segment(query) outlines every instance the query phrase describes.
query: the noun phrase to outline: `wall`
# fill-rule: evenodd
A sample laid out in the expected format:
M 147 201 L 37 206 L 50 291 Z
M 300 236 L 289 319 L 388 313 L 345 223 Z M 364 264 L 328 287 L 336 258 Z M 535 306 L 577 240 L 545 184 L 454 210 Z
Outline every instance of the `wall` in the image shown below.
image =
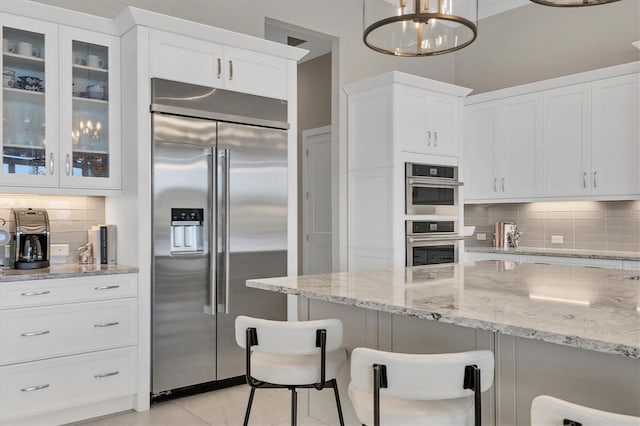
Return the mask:
M 559 8 L 530 4 L 483 20 L 479 23 L 478 37 L 473 44 L 455 54 L 455 84 L 475 89 L 474 94 L 586 71 L 640 60 L 640 51 L 633 47 L 631 43 L 640 39 L 640 0 L 622 0 L 611 4 L 590 7 L 572 8 Z
M 298 96 L 301 101 L 298 104 L 298 164 L 302 165 L 304 153 L 302 147 L 302 131 L 329 125 L 331 124 L 331 82 L 332 54 L 327 54 L 302 63 L 298 65 Z M 298 167 L 298 186 L 298 270 L 302 272 L 303 261 L 302 250 L 304 237 L 303 232 L 303 206 L 304 198 L 302 192 L 302 168 Z M 327 170 L 328 175 L 332 171 Z
M 487 233 L 487 241 L 477 241 L 476 234 L 465 239 L 465 245 L 491 245 L 495 223 L 499 221 L 516 223 L 522 233 L 520 242 L 522 247 L 623 251 L 640 252 L 640 201 L 591 202 L 587 201 L 578 202 L 546 202 L 511 204 L 465 205 L 465 225 L 476 225 L 476 232 Z M 551 244 L 551 235 L 563 235 L 564 244 Z
M 0 219 L 10 220 L 12 208 L 41 208 L 46 209 L 50 220 L 51 244 L 69 244 L 69 256 L 65 258 L 54 258 L 50 261 L 57 263 L 73 263 L 77 261 L 77 248 L 87 243 L 87 231 L 92 226 L 105 222 L 105 202 L 104 197 L 84 196 L 57 196 L 0 194 Z

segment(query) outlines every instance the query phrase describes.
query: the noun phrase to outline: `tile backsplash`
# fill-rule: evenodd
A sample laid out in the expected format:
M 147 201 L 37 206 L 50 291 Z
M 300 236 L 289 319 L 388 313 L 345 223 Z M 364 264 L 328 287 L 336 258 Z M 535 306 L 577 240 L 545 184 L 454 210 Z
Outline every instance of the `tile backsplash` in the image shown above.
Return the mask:
M 50 260 L 55 263 L 75 263 L 77 259 L 77 248 L 87 243 L 87 230 L 92 226 L 105 222 L 105 197 L 91 196 L 59 196 L 37 195 L 7 194 L 0 194 L 0 217 L 8 221 L 11 215 L 11 208 L 39 208 L 46 209 L 50 220 L 51 244 L 69 244 L 69 257 L 55 257 Z
M 515 222 L 522 233 L 520 240 L 520 247 L 581 249 L 588 250 L 629 251 L 640 252 L 640 201 L 617 201 L 607 202 L 585 201 L 573 202 L 543 202 L 481 205 L 465 205 L 465 225 L 476 225 L 476 230 L 473 236 L 465 238 L 465 245 L 491 245 L 496 222 Z M 552 236 L 563 236 L 563 243 L 559 244 L 550 242 Z M 487 241 L 478 241 L 476 236 L 478 232 L 487 234 Z

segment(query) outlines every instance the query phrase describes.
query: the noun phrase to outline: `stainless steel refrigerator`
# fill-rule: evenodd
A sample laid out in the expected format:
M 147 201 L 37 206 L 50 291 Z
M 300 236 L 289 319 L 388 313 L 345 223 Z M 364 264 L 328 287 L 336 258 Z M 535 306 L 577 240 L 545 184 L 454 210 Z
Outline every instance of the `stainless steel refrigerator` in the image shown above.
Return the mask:
M 286 296 L 247 288 L 244 281 L 251 278 L 287 275 L 287 105 L 284 101 L 156 79 L 152 82 L 153 234 L 152 285 L 153 289 L 152 354 L 152 398 L 157 399 L 206 390 L 240 382 L 244 373 L 244 353 L 235 343 L 234 320 L 237 315 L 248 315 L 272 319 L 286 319 Z

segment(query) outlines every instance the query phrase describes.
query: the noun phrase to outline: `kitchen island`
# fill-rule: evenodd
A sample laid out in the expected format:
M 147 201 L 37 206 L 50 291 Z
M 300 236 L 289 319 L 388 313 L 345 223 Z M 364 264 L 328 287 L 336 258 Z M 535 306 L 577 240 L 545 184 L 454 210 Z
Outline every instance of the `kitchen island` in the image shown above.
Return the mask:
M 439 265 L 366 272 L 351 272 L 306 276 L 250 280 L 248 286 L 304 297 L 299 304 L 302 320 L 331 316 L 344 319 L 346 347 L 365 346 L 401 352 L 433 353 L 477 349 L 492 349 L 496 356 L 496 376 L 493 391 L 484 396 L 484 416 L 487 424 L 528 424 L 530 401 L 538 394 L 544 393 L 594 407 L 639 416 L 640 407 L 640 281 L 632 279 L 633 272 L 557 265 L 520 264 L 498 261 L 483 261 L 468 264 Z M 321 407 L 325 398 L 316 398 L 311 394 L 310 415 L 323 419 Z M 344 387 L 348 382 L 348 370 L 343 375 Z

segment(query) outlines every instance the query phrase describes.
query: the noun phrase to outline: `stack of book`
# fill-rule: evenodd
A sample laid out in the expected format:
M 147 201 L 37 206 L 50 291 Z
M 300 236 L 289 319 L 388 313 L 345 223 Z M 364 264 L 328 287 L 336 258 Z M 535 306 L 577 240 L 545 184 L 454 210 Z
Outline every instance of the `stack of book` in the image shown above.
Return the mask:
M 103 225 L 94 225 L 88 232 L 88 241 L 92 246 L 94 263 L 99 264 L 117 264 L 116 248 L 117 244 L 116 235 L 116 226 L 105 224 Z

